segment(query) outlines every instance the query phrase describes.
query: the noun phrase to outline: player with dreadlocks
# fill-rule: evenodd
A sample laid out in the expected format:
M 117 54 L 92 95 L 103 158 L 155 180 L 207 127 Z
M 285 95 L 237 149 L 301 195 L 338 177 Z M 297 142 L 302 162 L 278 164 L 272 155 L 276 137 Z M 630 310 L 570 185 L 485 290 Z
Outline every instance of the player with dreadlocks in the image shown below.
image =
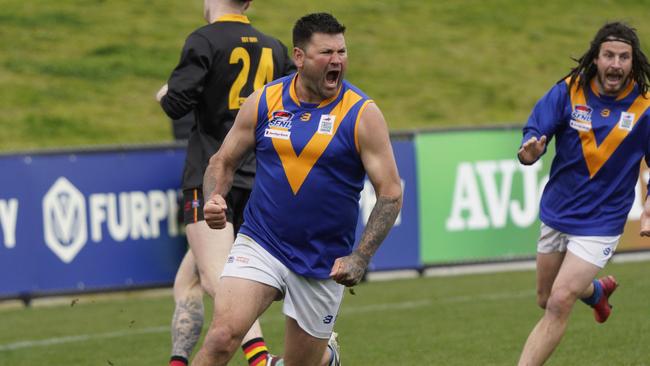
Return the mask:
M 559 343 L 566 329 L 569 316 L 576 301 L 580 299 L 592 308 L 597 322 L 602 323 L 610 316 L 612 308 L 608 300 L 618 285 L 613 275 L 593 280 L 615 252 L 635 196 L 635 186 L 638 180 L 640 162 L 644 157 L 650 165 L 650 100 L 648 96 L 648 81 L 650 77 L 650 66 L 634 29 L 620 22 L 607 23 L 598 31 L 586 53 L 577 60 L 578 64 L 564 79 L 559 82 L 536 104 L 523 131 L 522 144 L 518 152 L 519 161 L 525 165 L 533 164 L 545 153 L 547 141 L 555 137 L 555 154 L 548 182 L 544 189 L 540 205 L 541 233 L 537 245 L 537 302 L 546 312 L 529 335 L 519 361 L 519 365 L 541 365 L 548 359 Z M 641 220 L 641 236 L 650 236 L 650 202 L 647 198 Z
M 570 72 L 566 77 L 570 77 L 569 87 L 572 87 L 575 82 L 579 80 L 580 87 L 584 88 L 588 88 L 588 82 L 596 76 L 600 78 L 599 80 L 602 84 L 602 76 L 598 72 L 598 68 L 594 60 L 598 57 L 600 50 L 600 45 L 606 41 L 617 41 L 628 44 L 632 50 L 632 67 L 629 81 L 635 82 L 639 87 L 639 91 L 641 95 L 645 95 L 648 91 L 648 78 L 650 78 L 650 65 L 645 55 L 640 48 L 640 43 L 634 29 L 620 22 L 615 22 L 607 24 L 600 29 L 591 43 L 589 50 L 579 59 L 575 60 L 579 65 Z

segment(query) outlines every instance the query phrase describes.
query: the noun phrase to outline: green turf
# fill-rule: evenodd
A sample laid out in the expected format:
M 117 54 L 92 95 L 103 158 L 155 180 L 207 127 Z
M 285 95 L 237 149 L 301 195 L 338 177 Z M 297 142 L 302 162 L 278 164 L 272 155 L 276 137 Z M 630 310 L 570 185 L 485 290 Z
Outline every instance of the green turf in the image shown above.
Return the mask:
M 514 365 L 527 335 L 542 314 L 535 304 L 533 271 L 451 277 L 425 278 L 366 283 L 359 286 L 354 296 L 347 293 L 335 328 L 339 334 L 344 365 Z M 1 310 L 0 349 L 17 342 L 86 335 L 91 336 L 91 340 L 79 340 L 45 346 L 33 346 L 10 351 L 0 350 L 0 364 L 18 366 L 54 364 L 61 365 L 164 365 L 169 351 L 168 325 L 172 310 L 172 298 L 136 298 L 113 300 L 96 300 L 82 299 L 73 306 L 39 307 L 28 309 Z M 621 285 L 613 297 L 614 313 L 607 323 L 600 325 L 593 320 L 591 309 L 580 303 L 576 306 L 563 342 L 547 365 L 649 365 L 647 345 L 650 341 L 650 318 L 647 311 L 650 298 L 649 266 L 645 263 L 610 264 L 605 272 L 617 276 Z M 284 324 L 279 307 L 274 305 L 263 318 L 262 323 L 268 343 L 275 352 L 282 353 Z M 242 353 L 238 352 L 231 365 L 245 366 Z
M 255 1 L 248 15 L 258 28 L 280 38 L 289 46 L 291 25 L 300 16 L 313 11 L 331 11 L 346 25 L 350 59 L 348 78 L 378 101 L 392 129 L 407 129 L 419 127 L 519 123 L 524 121 L 536 100 L 573 65 L 570 57 L 580 57 L 598 27 L 608 20 L 623 19 L 638 27 L 644 49 L 649 52 L 650 32 L 647 20 L 649 0 L 597 1 L 531 0 L 385 1 L 367 0 L 295 1 Z M 0 151 L 84 145 L 161 142 L 171 140 L 170 124 L 152 97 L 175 67 L 185 36 L 202 24 L 202 1 L 159 0 L 152 2 L 117 0 L 69 0 L 29 2 L 17 0 L 2 0 L 0 18 L 0 111 Z

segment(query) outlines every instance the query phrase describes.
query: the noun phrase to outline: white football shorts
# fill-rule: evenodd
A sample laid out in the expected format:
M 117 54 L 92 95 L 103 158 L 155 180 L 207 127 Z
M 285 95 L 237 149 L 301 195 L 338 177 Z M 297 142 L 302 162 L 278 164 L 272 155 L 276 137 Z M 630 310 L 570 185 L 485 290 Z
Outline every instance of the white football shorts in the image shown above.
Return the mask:
M 328 339 L 332 332 L 344 293 L 344 286 L 337 283 L 331 279 L 316 279 L 304 277 L 293 272 L 252 239 L 242 234 L 238 234 L 226 262 L 221 277 L 234 277 L 247 279 L 265 284 L 278 289 L 284 297 L 283 310 L 284 314 L 296 320 L 298 324 L 304 331 L 317 338 Z
M 614 253 L 620 239 L 621 235 L 611 236 L 580 236 L 563 233 L 548 226 L 542 222 L 540 230 L 540 237 L 538 241 L 537 248 L 537 253 L 547 254 L 557 252 L 564 252 L 569 251 L 580 258 L 601 268 L 605 266 Z

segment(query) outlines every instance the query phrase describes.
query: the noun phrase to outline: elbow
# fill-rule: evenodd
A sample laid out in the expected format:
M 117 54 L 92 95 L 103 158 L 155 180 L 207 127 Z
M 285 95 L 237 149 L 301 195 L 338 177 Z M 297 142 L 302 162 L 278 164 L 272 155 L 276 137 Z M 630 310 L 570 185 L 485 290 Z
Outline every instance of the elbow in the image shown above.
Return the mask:
M 401 188 L 400 186 L 400 191 L 398 197 L 396 198 L 397 202 L 398 211 L 400 211 L 402 209 L 403 201 L 403 193 L 401 192 Z
M 222 171 L 230 172 L 235 170 L 236 166 L 234 166 L 232 161 L 230 161 L 220 148 L 216 153 L 211 156 L 209 160 L 207 169 L 211 170 L 218 169 Z
M 213 154 L 209 159 L 208 168 L 213 168 L 217 166 L 223 166 L 224 162 L 224 160 L 222 156 L 221 157 L 218 150 L 217 153 Z
M 172 98 L 168 93 L 161 98 L 160 103 L 163 110 L 172 120 L 176 120 L 181 118 L 188 114 L 193 109 L 193 105 L 190 103 L 183 102 L 179 100 Z
M 391 186 L 379 195 L 378 194 L 378 198 L 381 198 L 386 201 L 393 203 L 395 208 L 399 211 L 401 209 L 403 201 L 403 194 L 402 190 L 401 183 L 396 184 L 391 184 Z
M 398 207 L 401 209 L 403 200 L 403 193 L 401 183 L 395 186 L 391 192 L 392 194 L 391 198 L 396 202 Z

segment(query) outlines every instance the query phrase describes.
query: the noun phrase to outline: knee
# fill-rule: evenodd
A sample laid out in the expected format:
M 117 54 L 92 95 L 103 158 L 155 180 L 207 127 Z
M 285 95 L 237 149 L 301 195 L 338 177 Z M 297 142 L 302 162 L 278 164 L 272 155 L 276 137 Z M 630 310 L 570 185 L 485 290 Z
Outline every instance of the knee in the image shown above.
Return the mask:
M 174 298 L 176 302 L 183 300 L 192 299 L 197 299 L 202 301 L 203 295 L 203 291 L 200 284 L 199 285 L 198 281 L 191 283 L 174 283 L 173 292 Z
M 567 316 L 571 312 L 572 307 L 576 300 L 576 296 L 569 291 L 560 289 L 553 292 L 550 296 L 546 302 L 545 306 L 546 312 L 556 316 L 563 317 Z
M 201 286 L 202 290 L 206 293 L 213 299 L 215 298 L 215 293 L 216 293 L 215 289 L 216 285 L 216 281 L 212 280 L 205 279 L 205 277 L 201 277 Z
M 226 355 L 231 356 L 238 348 L 242 339 L 242 335 L 238 334 L 230 327 L 224 325 L 216 326 L 213 323 L 207 333 L 204 341 L 204 345 L 211 354 L 224 356 Z

